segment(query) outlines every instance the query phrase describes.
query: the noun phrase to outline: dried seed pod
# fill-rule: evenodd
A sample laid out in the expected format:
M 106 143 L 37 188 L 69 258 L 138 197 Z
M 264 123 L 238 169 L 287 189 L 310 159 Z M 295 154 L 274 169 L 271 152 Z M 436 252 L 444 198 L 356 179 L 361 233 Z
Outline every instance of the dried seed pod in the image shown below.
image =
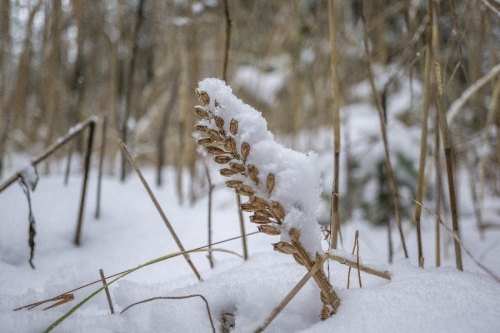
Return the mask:
M 247 166 L 248 170 L 248 174 L 250 178 L 258 184 L 259 183 L 259 179 L 258 178 L 259 172 L 258 168 L 254 165 L 252 164 L 250 164 Z
M 209 114 L 208 113 L 205 109 L 204 107 L 200 106 L 195 106 L 195 112 L 200 118 L 205 119 L 209 118 Z
M 285 242 L 280 242 L 272 244 L 275 251 L 277 251 L 286 254 L 293 254 L 297 253 L 297 251 L 296 247 L 289 243 Z
M 230 132 L 234 135 L 236 135 L 238 131 L 238 124 L 237 120 L 233 119 L 231 119 L 230 124 Z
M 241 146 L 241 154 L 244 162 L 247 158 L 250 152 L 250 144 L 247 142 L 243 142 Z
M 266 186 L 269 193 L 270 195 L 273 190 L 275 185 L 275 175 L 273 173 L 269 173 L 267 176 L 266 181 Z
M 296 228 L 291 228 L 289 232 L 290 238 L 291 236 L 292 241 L 299 243 L 300 233 Z
M 247 212 L 253 212 L 260 209 L 261 208 L 252 203 L 248 202 L 240 204 L 240 206 L 241 210 Z
M 215 142 L 212 138 L 208 138 L 208 137 L 206 138 L 201 138 L 198 140 L 198 144 L 202 146 L 205 146 L 206 147 L 214 143 Z
M 208 105 L 210 102 L 210 98 L 207 92 L 205 91 L 198 91 L 198 90 L 196 91 L 199 99 L 202 103 L 204 105 Z
M 264 199 L 260 197 L 256 196 L 251 196 L 250 198 L 250 202 L 254 203 L 254 204 L 259 206 L 261 210 L 262 209 L 266 209 L 269 205 L 269 203 Z
M 275 201 L 271 201 L 270 206 L 273 214 L 275 218 L 281 221 L 285 216 L 285 212 L 283 207 L 279 202 Z
M 232 157 L 225 155 L 219 155 L 214 157 L 215 162 L 221 164 L 225 164 L 229 163 L 232 159 Z
M 218 128 L 221 129 L 223 128 L 224 124 L 224 119 L 219 116 L 215 115 L 214 118 L 215 123 Z
M 236 142 L 234 138 L 232 137 L 227 137 L 224 143 L 224 148 L 232 152 L 236 150 Z
M 229 176 L 227 177 L 234 175 L 236 172 L 234 170 L 226 168 L 224 168 L 220 170 L 220 174 L 223 176 Z
M 260 225 L 259 227 L 258 225 L 258 230 L 263 233 L 270 235 L 280 235 L 281 233 L 281 231 L 277 228 L 273 226 L 267 225 Z
M 230 165 L 231 169 L 235 171 L 235 173 L 245 172 L 245 168 L 244 165 L 239 163 L 233 162 L 231 162 Z
M 236 188 L 237 193 L 241 195 L 248 196 L 252 196 L 254 192 L 252 188 L 250 186 L 244 185 L 242 184 Z
M 268 218 L 260 216 L 255 215 L 251 215 L 250 217 L 250 221 L 254 223 L 261 224 L 265 224 L 273 222 Z
M 207 146 L 206 148 L 207 150 L 210 154 L 219 155 L 227 154 L 229 152 L 227 152 L 220 148 L 212 146 Z
M 273 217 L 271 213 L 267 210 L 265 209 L 262 209 L 255 211 L 256 216 L 257 215 L 266 217 L 271 218 Z
M 208 127 L 203 125 L 196 125 L 195 128 L 195 130 L 202 132 L 206 132 L 208 129 Z
M 230 188 L 236 188 L 243 183 L 241 182 L 243 181 L 235 180 L 229 180 L 227 181 L 226 182 L 226 186 Z
M 213 129 L 209 129 L 207 132 L 208 136 L 217 141 L 220 142 L 224 141 L 224 139 L 219 132 Z

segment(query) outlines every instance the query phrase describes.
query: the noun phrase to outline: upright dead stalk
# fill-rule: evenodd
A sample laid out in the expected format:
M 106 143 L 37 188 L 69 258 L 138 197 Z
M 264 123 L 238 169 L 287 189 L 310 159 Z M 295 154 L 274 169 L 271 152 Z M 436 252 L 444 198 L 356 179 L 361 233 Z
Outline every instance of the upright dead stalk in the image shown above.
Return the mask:
M 337 46 L 337 33 L 335 15 L 335 7 L 334 0 L 328 0 L 329 34 L 330 34 L 331 54 L 332 90 L 333 88 L 333 120 L 334 142 L 334 177 L 332 187 L 331 222 L 331 237 L 330 248 L 336 249 L 337 245 L 338 235 L 340 227 L 339 210 L 339 165 L 341 144 L 340 121 L 340 84 L 338 74 L 339 56 Z
M 367 59 L 368 73 L 370 84 L 375 100 L 376 107 L 378 112 L 386 160 L 386 164 L 392 190 L 393 196 L 395 213 L 403 250 L 406 258 L 408 258 L 408 254 L 405 241 L 404 234 L 402 228 L 398 190 L 390 158 L 386 127 L 382 107 L 379 95 L 376 88 L 372 71 L 370 50 L 369 47 L 366 25 L 366 18 L 364 14 L 364 1 L 362 0 L 360 2 L 361 9 L 360 10 L 363 23 L 364 36 L 363 37 L 365 50 Z
M 438 96 L 437 97 L 437 107 L 439 114 L 439 125 L 440 131 L 443 141 L 443 145 L 445 156 L 449 195 L 453 230 L 455 238 L 454 241 L 456 264 L 457 269 L 463 270 L 462 256 L 461 252 L 460 243 L 457 239 L 459 236 L 459 230 L 457 204 L 453 171 L 453 159 L 451 149 L 451 138 L 445 111 L 443 106 L 444 92 L 441 74 L 441 69 L 439 61 L 439 48 L 437 15 L 434 5 L 431 4 L 433 12 L 432 35 L 432 44 L 434 59 L 434 72 L 436 80 Z
M 431 69 L 432 49 L 431 37 L 432 35 L 432 11 L 429 10 L 427 25 L 427 33 L 428 43 L 425 57 L 424 74 L 424 88 L 422 108 L 422 123 L 420 147 L 419 171 L 417 191 L 417 201 L 422 202 L 424 189 L 425 166 L 427 151 L 427 142 L 428 122 L 430 103 Z M 414 215 L 416 226 L 418 253 L 419 267 L 424 268 L 424 261 L 422 245 L 421 224 L 421 209 L 420 205 L 416 205 Z M 430 1 L 433 0 L 429 0 L 429 8 L 431 8 Z

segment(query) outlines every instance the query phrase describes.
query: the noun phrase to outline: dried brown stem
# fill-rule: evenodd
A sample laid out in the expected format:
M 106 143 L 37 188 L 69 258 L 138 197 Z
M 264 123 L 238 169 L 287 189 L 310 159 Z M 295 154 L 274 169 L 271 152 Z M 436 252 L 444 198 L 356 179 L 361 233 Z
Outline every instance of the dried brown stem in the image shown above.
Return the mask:
M 185 250 L 180 240 L 174 230 L 172 226 L 166 216 L 149 186 L 135 162 L 123 141 L 119 140 L 120 146 L 124 153 L 136 172 L 144 186 L 166 226 L 177 245 L 180 251 L 184 252 Z M 184 257 L 187 262 L 196 276 L 198 280 L 203 281 L 199 273 L 192 262 L 188 254 L 184 253 Z
M 99 270 L 99 271 L 101 279 L 102 282 L 105 287 L 104 289 L 110 310 L 111 314 L 114 314 L 114 310 L 110 294 L 109 289 L 107 285 L 106 279 L 102 269 Z

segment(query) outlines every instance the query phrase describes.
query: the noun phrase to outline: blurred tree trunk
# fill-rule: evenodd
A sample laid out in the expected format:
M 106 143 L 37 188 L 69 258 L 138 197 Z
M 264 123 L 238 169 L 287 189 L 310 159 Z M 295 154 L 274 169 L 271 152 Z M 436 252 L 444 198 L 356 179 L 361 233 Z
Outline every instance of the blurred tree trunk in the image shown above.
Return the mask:
M 1 76 L 0 85 L 0 178 L 1 180 L 4 170 L 5 149 L 10 115 L 7 106 L 9 93 L 7 87 L 7 78 L 9 70 L 8 55 L 11 49 L 10 20 L 10 0 L 1 0 L 0 3 L 0 78 Z

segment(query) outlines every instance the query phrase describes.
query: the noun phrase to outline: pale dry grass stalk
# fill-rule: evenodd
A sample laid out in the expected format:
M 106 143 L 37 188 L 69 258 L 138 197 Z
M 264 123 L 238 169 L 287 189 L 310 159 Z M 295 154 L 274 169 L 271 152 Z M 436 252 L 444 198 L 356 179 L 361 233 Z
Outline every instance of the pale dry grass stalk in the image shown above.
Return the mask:
M 239 206 L 242 211 L 251 212 L 250 221 L 259 225 L 259 231 L 270 235 L 280 235 L 283 229 L 282 224 L 286 214 L 285 210 L 280 202 L 271 200 L 269 198 L 275 186 L 275 176 L 272 172 L 261 176 L 258 166 L 248 163 L 247 160 L 252 151 L 251 145 L 247 141 L 237 142 L 235 137 L 239 130 L 239 124 L 237 120 L 231 119 L 228 125 L 223 118 L 213 114 L 207 106 L 210 102 L 210 97 L 206 91 L 196 91 L 202 106 L 195 106 L 195 113 L 211 126 L 197 124 L 195 129 L 204 135 L 198 139 L 198 144 L 206 149 L 209 154 L 214 155 L 214 162 L 226 166 L 219 170 L 222 176 L 231 177 L 235 175 L 242 175 L 249 179 L 251 185 L 245 185 L 242 180 L 231 179 L 225 182 L 227 187 L 235 189 L 239 195 L 249 197 L 249 201 L 243 203 Z M 318 254 L 315 261 L 312 261 L 300 241 L 300 232 L 292 227 L 289 231 L 291 242 L 280 242 L 273 244 L 275 250 L 287 254 L 291 254 L 298 263 L 310 270 L 319 259 Z M 340 300 L 333 289 L 322 269 L 316 272 L 313 277 L 321 290 L 321 299 L 323 303 L 321 318 L 326 319 L 336 312 L 340 304 Z M 266 185 L 267 193 L 267 198 L 256 195 L 257 191 L 257 185 L 261 182 Z M 218 105 L 217 100 L 214 105 Z
M 408 253 L 402 227 L 399 197 L 397 184 L 395 179 L 390 157 L 389 150 L 386 127 L 383 113 L 380 98 L 375 85 L 372 69 L 372 64 L 367 32 L 367 27 L 366 18 L 364 14 L 364 1 L 362 0 L 360 2 L 361 7 L 360 10 L 363 26 L 364 33 L 363 38 L 368 69 L 368 76 L 370 84 L 375 100 L 375 104 L 378 112 L 380 125 L 386 160 L 387 170 L 389 176 L 393 197 L 395 214 L 403 250 L 406 258 L 408 258 Z
M 119 140 L 120 146 L 124 153 L 136 172 L 144 186 L 156 208 L 165 224 L 171 235 L 178 247 L 181 252 L 186 252 L 181 242 L 176 233 L 162 209 L 158 202 L 156 198 L 135 162 L 123 141 Z M 199 281 L 203 281 L 198 271 L 192 262 L 190 258 L 188 253 L 184 253 L 183 255 L 185 259 L 191 268 L 193 272 Z
M 444 96 L 444 90 L 442 81 L 439 51 L 439 45 L 437 15 L 432 0 L 429 3 L 429 10 L 433 10 L 432 33 L 432 44 L 434 63 L 434 71 L 437 87 L 437 108 L 439 115 L 439 126 L 442 137 L 445 157 L 448 185 L 450 205 L 454 235 L 459 238 L 459 226 L 458 219 L 457 202 L 454 177 L 453 172 L 453 161 L 451 147 L 451 137 L 445 111 L 443 106 Z M 455 256 L 457 269 L 463 270 L 462 256 L 460 247 L 460 243 L 455 237 L 454 242 Z
M 331 222 L 331 233 L 330 248 L 336 249 L 337 245 L 338 235 L 340 227 L 339 208 L 339 174 L 341 142 L 340 123 L 340 83 L 338 75 L 339 56 L 337 46 L 337 32 L 335 16 L 335 0 L 328 0 L 329 36 L 330 34 L 331 56 L 331 61 L 333 104 L 333 120 L 334 142 L 334 178 L 332 186 Z

